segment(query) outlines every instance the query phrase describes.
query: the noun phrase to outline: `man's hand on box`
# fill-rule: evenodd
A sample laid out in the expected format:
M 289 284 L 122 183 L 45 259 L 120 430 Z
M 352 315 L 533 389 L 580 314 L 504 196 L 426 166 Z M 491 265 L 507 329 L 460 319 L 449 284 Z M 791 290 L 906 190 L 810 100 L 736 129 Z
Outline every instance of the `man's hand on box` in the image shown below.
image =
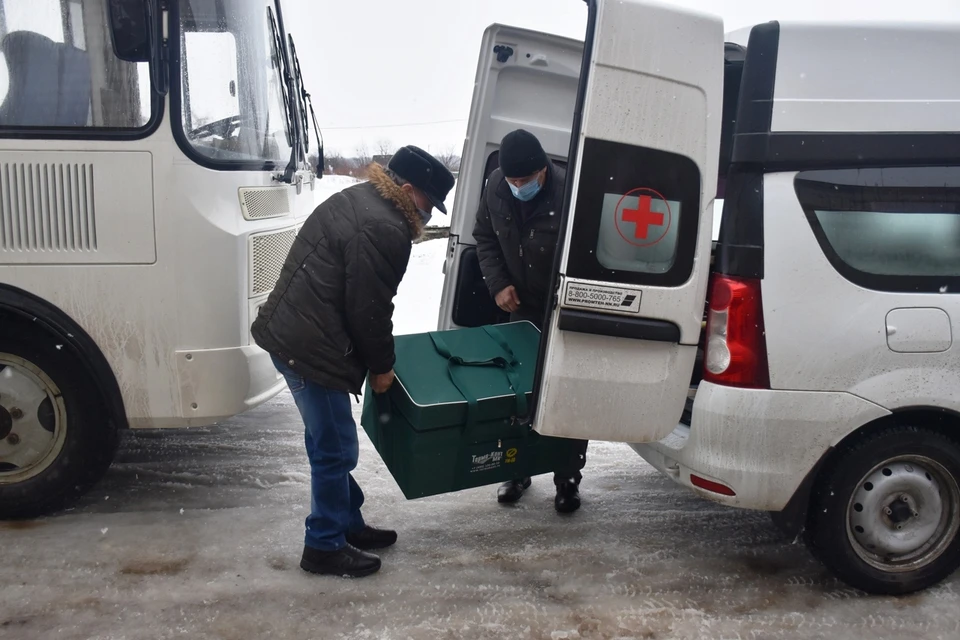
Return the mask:
M 392 385 L 395 379 L 395 374 L 392 369 L 388 372 L 383 374 L 372 374 L 370 380 L 371 386 L 375 393 L 382 394 L 387 392 Z

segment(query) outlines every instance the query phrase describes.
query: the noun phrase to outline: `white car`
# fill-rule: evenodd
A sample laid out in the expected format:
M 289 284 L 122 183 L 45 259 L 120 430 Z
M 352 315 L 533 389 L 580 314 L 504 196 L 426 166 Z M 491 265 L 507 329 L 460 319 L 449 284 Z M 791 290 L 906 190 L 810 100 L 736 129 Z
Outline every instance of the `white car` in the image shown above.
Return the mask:
M 502 320 L 483 283 L 471 234 L 485 178 L 497 165 L 497 142 L 519 127 L 536 134 L 550 156 L 568 168 L 567 202 L 561 214 L 555 300 L 544 334 L 532 425 L 544 435 L 626 442 L 663 473 L 709 499 L 732 506 L 770 511 L 782 527 L 803 532 L 814 554 L 843 581 L 872 593 L 907 593 L 938 583 L 960 565 L 960 362 L 953 340 L 960 314 L 960 73 L 944 61 L 960 59 L 960 25 L 767 23 L 752 29 L 746 47 L 725 41 L 721 20 L 675 8 L 628 0 L 591 3 L 586 43 L 497 25 L 485 32 L 451 232 L 440 327 L 475 326 Z M 723 197 L 719 236 L 712 256 L 715 205 Z

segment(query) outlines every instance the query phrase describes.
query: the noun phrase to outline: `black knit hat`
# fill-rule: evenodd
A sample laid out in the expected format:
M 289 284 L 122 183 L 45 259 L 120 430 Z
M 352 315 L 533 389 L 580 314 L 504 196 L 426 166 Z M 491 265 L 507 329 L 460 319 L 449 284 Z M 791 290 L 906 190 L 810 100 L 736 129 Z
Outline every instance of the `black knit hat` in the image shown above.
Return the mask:
M 500 168 L 506 178 L 522 178 L 532 175 L 547 166 L 548 159 L 538 139 L 532 134 L 521 128 L 506 135 L 501 142 L 499 157 Z
M 388 164 L 388 168 L 401 178 L 405 180 L 424 193 L 435 207 L 443 213 L 447 213 L 444 202 L 455 181 L 454 177 L 446 167 L 430 154 L 415 146 L 409 145 L 399 149 L 392 157 Z

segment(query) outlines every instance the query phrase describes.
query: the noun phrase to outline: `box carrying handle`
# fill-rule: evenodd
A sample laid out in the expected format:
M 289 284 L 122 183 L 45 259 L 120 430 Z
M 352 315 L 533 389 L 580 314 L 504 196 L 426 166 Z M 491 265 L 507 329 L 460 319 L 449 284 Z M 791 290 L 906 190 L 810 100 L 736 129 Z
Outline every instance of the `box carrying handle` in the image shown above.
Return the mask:
M 519 363 L 509 345 L 499 330 L 494 327 L 481 327 L 487 335 L 496 342 L 509 358 L 498 356 L 485 360 L 469 360 L 453 354 L 441 336 L 436 331 L 428 334 L 437 352 L 448 361 L 448 374 L 451 381 L 467 402 L 467 428 L 475 424 L 478 405 L 478 398 L 467 390 L 467 386 L 461 383 L 455 367 L 462 366 L 485 367 L 496 367 L 503 370 L 515 395 L 517 415 L 524 415 L 527 411 L 528 406 L 526 397 L 520 387 L 520 377 L 517 368 Z
M 519 362 L 510 346 L 498 328 L 491 326 L 483 326 L 483 331 L 500 347 L 507 357 L 499 356 L 485 360 L 469 360 L 453 354 L 440 334 L 432 332 L 429 335 L 437 352 L 448 360 L 447 372 L 451 381 L 467 402 L 467 420 L 461 438 L 461 442 L 456 459 L 466 461 L 468 448 L 471 441 L 471 432 L 477 418 L 478 398 L 467 390 L 467 385 L 462 384 L 458 372 L 459 367 L 467 366 L 500 368 L 506 376 L 515 395 L 517 415 L 525 415 L 528 409 L 527 399 L 521 388 L 518 368 Z M 469 484 L 470 467 L 465 465 L 459 469 L 460 483 Z M 524 440 L 531 438 L 532 430 L 528 429 L 524 432 Z M 523 472 L 518 472 L 522 476 Z

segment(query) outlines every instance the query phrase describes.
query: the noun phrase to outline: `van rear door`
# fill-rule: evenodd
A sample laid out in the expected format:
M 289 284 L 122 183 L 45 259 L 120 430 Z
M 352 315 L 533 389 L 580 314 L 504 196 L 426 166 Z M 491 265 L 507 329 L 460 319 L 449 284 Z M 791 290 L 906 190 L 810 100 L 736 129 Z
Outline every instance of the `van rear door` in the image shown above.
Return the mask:
M 565 166 L 569 150 L 583 54 L 583 43 L 555 35 L 496 24 L 486 29 L 482 40 L 471 110 L 451 220 L 450 237 L 444 269 L 445 278 L 438 328 L 473 327 L 506 321 L 510 318 L 496 306 L 485 285 L 476 252 L 473 231 L 477 211 L 488 175 L 498 167 L 498 148 L 503 135 L 522 127 L 538 137 L 546 152 L 556 162 Z
M 710 259 L 713 201 L 716 195 L 721 127 L 724 39 L 721 19 L 642 0 L 600 0 L 592 4 L 585 48 L 587 52 L 575 114 L 574 131 L 556 300 L 542 351 L 534 427 L 544 435 L 638 443 L 661 440 L 675 428 L 683 410 L 694 365 L 702 322 Z

